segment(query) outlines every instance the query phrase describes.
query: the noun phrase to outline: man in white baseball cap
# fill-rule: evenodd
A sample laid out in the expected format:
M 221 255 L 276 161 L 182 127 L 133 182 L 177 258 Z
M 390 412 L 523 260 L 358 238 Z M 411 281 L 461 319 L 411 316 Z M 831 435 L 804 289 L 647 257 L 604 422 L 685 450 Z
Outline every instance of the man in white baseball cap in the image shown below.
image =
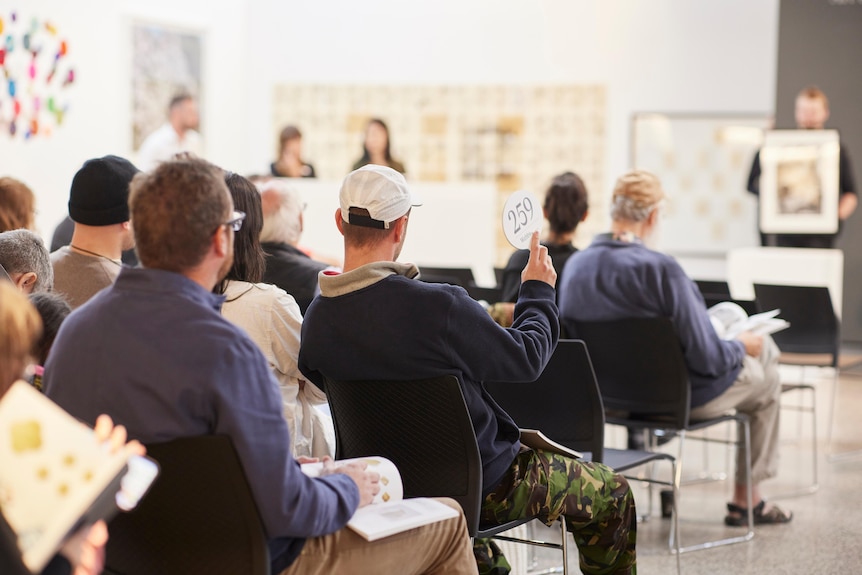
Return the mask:
M 367 165 L 347 175 L 342 185 L 336 223 L 345 240 L 344 273 L 325 271 L 319 275 L 320 293 L 305 312 L 298 366 L 308 380 L 325 389 L 324 376 L 337 380 L 415 380 L 447 375 L 457 375 L 473 424 L 483 466 L 483 521 L 501 523 L 533 512 L 549 523 L 564 515 L 579 544 L 583 573 L 629 575 L 635 572 L 636 513 L 631 489 L 624 478 L 607 467 L 521 446 L 517 424 L 488 396 L 483 381 L 518 382 L 528 386 L 540 376 L 560 337 L 554 286 L 557 277 L 546 248 L 539 244 L 538 233 L 534 233 L 511 328 L 502 328 L 462 287 L 420 282 L 416 265 L 397 262 L 405 238 L 411 208 L 419 204 L 399 172 L 379 165 Z M 480 541 L 476 555 L 482 573 L 490 566 Z M 581 498 L 585 488 L 602 494 L 586 506 Z M 514 504 L 526 500 L 537 502 L 535 507 Z M 551 479 L 546 470 L 556 470 Z
M 390 229 L 390 224 L 409 213 L 412 206 L 422 206 L 421 200 L 407 188 L 406 180 L 402 174 L 386 166 L 369 164 L 350 173 L 343 182 L 340 193 L 340 214 L 342 221 L 354 225 L 379 229 Z

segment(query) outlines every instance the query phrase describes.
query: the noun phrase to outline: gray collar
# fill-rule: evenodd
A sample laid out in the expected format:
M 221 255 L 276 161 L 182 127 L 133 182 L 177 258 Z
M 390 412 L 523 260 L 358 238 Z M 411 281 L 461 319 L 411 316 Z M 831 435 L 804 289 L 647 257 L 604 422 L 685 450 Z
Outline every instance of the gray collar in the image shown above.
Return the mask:
M 401 275 L 411 279 L 416 277 L 419 271 L 415 264 L 383 261 L 364 265 L 351 271 L 335 275 L 325 272 L 320 272 L 319 277 L 320 293 L 321 297 L 336 297 L 356 291 L 372 285 L 392 275 Z

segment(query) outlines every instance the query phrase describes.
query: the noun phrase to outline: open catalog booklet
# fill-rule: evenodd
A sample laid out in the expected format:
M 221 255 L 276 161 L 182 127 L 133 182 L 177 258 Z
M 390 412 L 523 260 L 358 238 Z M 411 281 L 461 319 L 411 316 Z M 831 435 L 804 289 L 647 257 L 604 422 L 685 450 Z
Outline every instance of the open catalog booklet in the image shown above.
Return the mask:
M 538 430 L 520 428 L 520 442 L 525 446 L 533 449 L 537 449 L 555 453 L 576 459 L 583 459 L 583 454 L 553 441 Z
M 780 313 L 779 309 L 748 316 L 741 306 L 733 302 L 721 302 L 708 309 L 708 313 L 712 324 L 720 338 L 724 340 L 732 340 L 742 333 L 748 331 L 758 335 L 768 335 L 783 330 L 790 326 L 789 322 L 776 316 Z
M 81 527 L 112 516 L 120 506 L 126 509 L 133 507 L 155 478 L 159 469 L 151 459 L 130 454 L 122 450 L 112 453 L 97 439 L 92 429 L 71 416 L 29 384 L 20 381 L 13 384 L 0 401 L 0 511 L 16 537 L 23 562 L 31 572 L 40 572 L 65 541 Z
M 347 463 L 358 461 L 367 463 L 367 469 L 380 475 L 380 490 L 371 504 L 357 510 L 347 525 L 369 542 L 428 524 L 458 516 L 457 511 L 433 499 L 427 498 L 417 498 L 403 499 L 403 481 L 394 463 L 388 459 L 377 456 L 334 461 L 336 466 Z M 324 467 L 322 462 L 301 465 L 302 470 L 307 476 L 318 477 Z

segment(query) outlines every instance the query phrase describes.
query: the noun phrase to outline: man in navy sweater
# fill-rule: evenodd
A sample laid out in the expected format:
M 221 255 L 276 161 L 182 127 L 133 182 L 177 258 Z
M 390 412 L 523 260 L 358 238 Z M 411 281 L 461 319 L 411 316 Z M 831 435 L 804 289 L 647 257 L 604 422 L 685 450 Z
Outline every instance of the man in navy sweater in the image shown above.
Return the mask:
M 344 527 L 358 507 L 368 504 L 379 489 L 379 477 L 357 464 L 336 467 L 326 461 L 322 478 L 307 477 L 291 454 L 292 442 L 284 419 L 278 385 L 264 356 L 245 332 L 223 318 L 219 312 L 225 297 L 211 293 L 233 264 L 234 235 L 245 215 L 235 211 L 221 172 L 200 159 L 164 162 L 151 172 L 137 176 L 131 184 L 130 206 L 142 269 L 124 268 L 116 281 L 69 316 L 58 335 L 46 367 L 44 382 L 47 395 L 75 416 L 91 424 L 103 412 L 126 426 L 131 437 L 146 443 L 198 435 L 225 434 L 232 439 L 268 535 L 273 574 L 367 573 L 475 574 L 464 515 L 370 542 Z M 455 509 L 459 507 L 453 500 L 441 500 Z
M 416 281 L 417 266 L 397 262 L 406 234 L 411 207 L 418 204 L 401 174 L 385 166 L 367 165 L 347 175 L 342 185 L 335 221 L 345 240 L 344 273 L 321 272 L 319 296 L 309 305 L 303 325 L 299 367 L 309 380 L 324 387 L 324 376 L 340 380 L 388 379 L 409 380 L 453 374 L 459 378 L 475 431 L 483 465 L 484 520 L 500 522 L 521 517 L 535 509 L 548 524 L 564 515 L 578 545 L 583 573 L 634 574 L 636 515 L 632 493 L 625 479 L 604 466 L 522 447 L 517 426 L 485 390 L 484 381 L 533 382 L 540 376 L 556 345 L 559 329 L 554 287 L 556 274 L 546 250 L 534 235 L 511 328 L 502 328 L 460 287 Z
M 640 317 L 668 317 L 672 320 L 683 351 L 691 383 L 691 419 L 707 419 L 735 409 L 750 416 L 751 422 L 752 499 L 755 523 L 782 523 L 791 520 L 791 515 L 774 506 L 766 508 L 757 484 L 776 474 L 777 459 L 780 385 L 777 368 L 779 352 L 772 339 L 746 332 L 729 341 L 720 339 L 712 325 L 700 292 L 673 258 L 648 248 L 645 243 L 651 240 L 657 227 L 664 193 L 657 178 L 648 172 L 636 171 L 620 177 L 615 186 L 611 208 L 612 232 L 597 237 L 589 248 L 573 255 L 566 264 L 559 283 L 561 321 L 568 334 L 578 336 L 573 321 L 603 321 Z M 747 490 L 744 478 L 744 453 L 739 453 L 734 495 L 725 522 L 730 525 L 747 525 Z

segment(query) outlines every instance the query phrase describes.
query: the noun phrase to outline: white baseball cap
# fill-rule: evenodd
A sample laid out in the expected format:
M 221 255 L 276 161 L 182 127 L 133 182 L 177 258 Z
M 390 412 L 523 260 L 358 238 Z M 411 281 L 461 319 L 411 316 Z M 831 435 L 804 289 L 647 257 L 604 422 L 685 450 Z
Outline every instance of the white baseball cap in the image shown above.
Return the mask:
M 343 221 L 359 226 L 385 229 L 389 228 L 390 223 L 407 214 L 412 206 L 422 206 L 421 200 L 408 190 L 406 181 L 403 175 L 395 170 L 385 166 L 368 164 L 348 174 L 343 181 L 340 192 L 340 208 Z M 365 209 L 369 212 L 369 217 L 350 213 L 351 208 Z

